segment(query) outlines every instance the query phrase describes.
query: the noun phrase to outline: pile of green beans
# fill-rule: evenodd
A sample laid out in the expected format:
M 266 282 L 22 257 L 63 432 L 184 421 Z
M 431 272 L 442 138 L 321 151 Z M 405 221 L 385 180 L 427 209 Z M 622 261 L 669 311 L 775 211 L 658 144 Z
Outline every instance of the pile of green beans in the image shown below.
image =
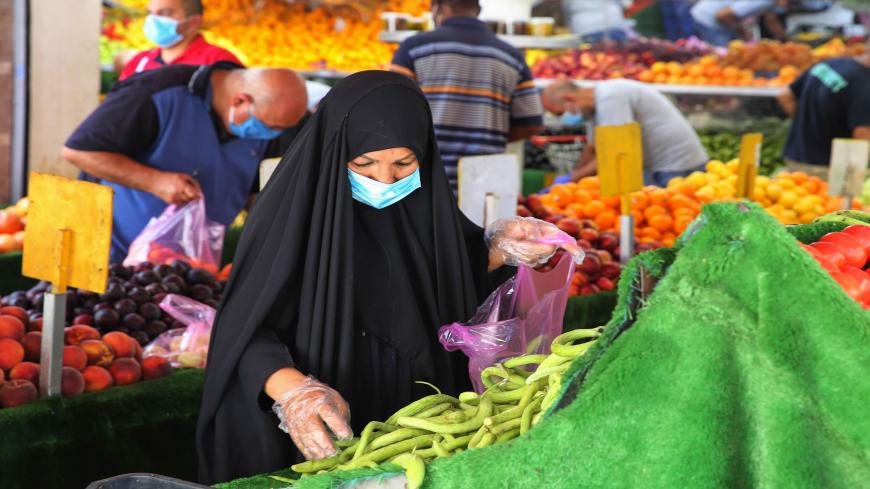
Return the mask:
M 559 336 L 551 343 L 551 355 L 531 354 L 512 358 L 483 370 L 481 379 L 486 389 L 483 393 L 465 392 L 456 397 L 438 393 L 424 397 L 401 409 L 384 422 L 371 421 L 358 437 L 338 443 L 339 454 L 323 460 L 309 461 L 295 465 L 291 468 L 304 476 L 334 470 L 347 470 L 375 466 L 384 462 L 394 462 L 406 468 L 410 488 L 417 486 L 416 481 L 423 482 L 423 463 L 469 450 L 505 442 L 522 435 L 537 424 L 555 400 L 561 389 L 561 378 L 574 359 L 584 354 L 601 333 L 601 328 L 572 330 Z

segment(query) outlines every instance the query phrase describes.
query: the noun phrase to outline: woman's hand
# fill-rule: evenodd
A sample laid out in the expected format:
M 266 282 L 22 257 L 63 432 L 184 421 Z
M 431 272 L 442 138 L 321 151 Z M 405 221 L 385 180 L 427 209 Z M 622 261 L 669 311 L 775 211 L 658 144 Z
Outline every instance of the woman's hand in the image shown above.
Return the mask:
M 519 218 L 498 220 L 485 231 L 485 239 L 489 248 L 489 270 L 492 271 L 504 265 L 517 265 L 521 263 L 533 267 L 545 264 L 555 253 L 559 246 L 573 255 L 577 261 L 582 261 L 584 254 L 577 244 L 575 240 L 550 223 L 533 218 Z
M 350 414 L 348 405 L 337 391 L 311 377 L 304 377 L 301 381 L 293 373 L 301 375 L 296 369 L 282 369 L 274 374 L 267 382 L 266 392 L 272 397 L 272 392 L 276 385 L 292 385 L 289 389 L 276 399 L 273 408 L 280 421 L 279 428 L 288 433 L 295 444 L 307 460 L 318 460 L 332 456 L 339 452 L 329 431 L 340 439 L 350 439 L 353 434 L 348 422 Z

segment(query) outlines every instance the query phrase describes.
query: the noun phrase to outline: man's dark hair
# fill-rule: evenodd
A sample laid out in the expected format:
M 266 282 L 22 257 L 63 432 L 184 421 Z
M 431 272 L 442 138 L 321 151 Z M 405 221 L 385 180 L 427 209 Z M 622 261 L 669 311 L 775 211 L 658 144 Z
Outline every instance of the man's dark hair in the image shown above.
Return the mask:
M 466 10 L 479 9 L 480 5 L 478 0 L 432 0 L 432 3 L 441 6 L 448 6 L 454 9 L 461 10 Z
M 203 15 L 204 11 L 202 0 L 182 0 L 182 5 L 187 15 Z

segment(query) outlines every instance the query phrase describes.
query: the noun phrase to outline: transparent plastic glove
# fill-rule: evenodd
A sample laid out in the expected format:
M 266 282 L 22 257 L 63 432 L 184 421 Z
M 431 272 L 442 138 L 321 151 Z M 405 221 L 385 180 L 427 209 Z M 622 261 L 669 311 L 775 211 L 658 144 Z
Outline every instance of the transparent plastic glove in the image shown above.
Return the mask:
M 485 238 L 487 245 L 491 251 L 496 250 L 501 253 L 505 264 L 512 265 L 524 264 L 533 267 L 544 264 L 556 253 L 557 249 L 561 247 L 574 256 L 575 262 L 581 263 L 585 255 L 574 239 L 552 224 L 538 219 L 527 217 L 498 220 L 485 231 Z
M 294 443 L 307 460 L 320 460 L 337 454 L 338 450 L 329 431 L 339 439 L 343 440 L 352 438 L 353 434 L 349 424 L 350 411 L 348 405 L 337 391 L 309 376 L 303 383 L 286 393 L 271 407 L 280 420 L 279 428 L 290 435 Z

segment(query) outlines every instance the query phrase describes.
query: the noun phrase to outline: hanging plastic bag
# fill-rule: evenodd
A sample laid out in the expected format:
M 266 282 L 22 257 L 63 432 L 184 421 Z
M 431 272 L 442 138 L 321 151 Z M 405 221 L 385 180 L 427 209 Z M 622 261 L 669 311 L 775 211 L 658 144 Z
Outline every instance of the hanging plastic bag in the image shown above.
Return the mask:
M 204 200 L 200 198 L 181 206 L 169 205 L 160 216 L 151 219 L 143 230 L 130 246 L 128 255 L 123 264 L 129 267 L 145 261 L 155 264 L 168 264 L 179 259 L 189 262 L 193 267 L 203 268 L 216 275 L 219 269 L 225 230 L 224 225 L 208 220 L 206 213 Z
M 575 262 L 571 254 L 565 253 L 550 272 L 539 272 L 525 265 L 520 265 L 516 275 L 496 289 L 478 309 L 474 317 L 464 324 L 454 323 L 440 327 L 439 340 L 448 351 L 461 350 L 469 357 L 469 373 L 476 392 L 483 392 L 484 388 L 480 375 L 485 368 L 505 359 L 526 354 L 549 354 L 551 341 L 562 332 L 564 316 L 572 277 L 575 269 Z M 550 244 L 559 244 L 558 239 Z
M 169 294 L 158 304 L 162 309 L 175 319 L 186 325 L 186 327 L 169 330 L 161 334 L 145 347 L 143 357 L 154 356 L 161 356 L 168 359 L 174 368 L 205 368 L 212 326 L 216 312 L 214 308 L 180 295 Z

